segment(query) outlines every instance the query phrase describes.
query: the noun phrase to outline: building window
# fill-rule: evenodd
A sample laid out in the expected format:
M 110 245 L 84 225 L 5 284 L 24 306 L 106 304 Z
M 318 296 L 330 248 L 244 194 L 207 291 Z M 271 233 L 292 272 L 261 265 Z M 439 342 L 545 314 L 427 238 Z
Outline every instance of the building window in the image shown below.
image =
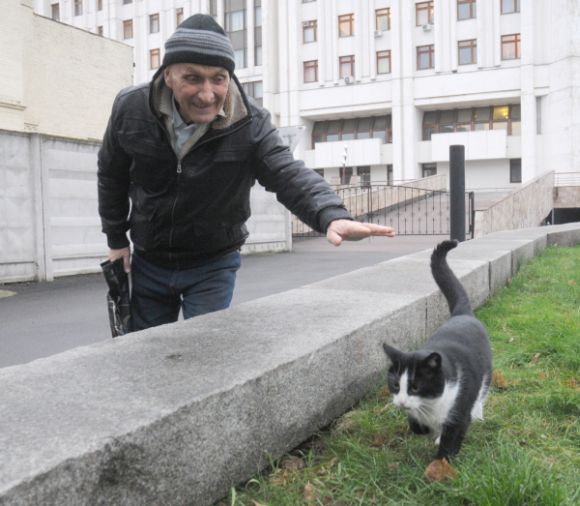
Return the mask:
M 381 139 L 383 143 L 392 143 L 392 138 L 391 115 L 386 116 L 370 117 L 353 118 L 315 122 L 312 134 L 312 147 L 314 148 L 316 143 L 323 142 L 332 142 L 350 140 L 357 140 L 373 138 Z
M 520 34 L 503 35 L 501 39 L 502 53 L 502 60 L 520 59 L 521 43 Z
M 82 0 L 74 0 L 73 9 L 74 7 L 74 16 L 79 16 L 83 14 L 83 5 Z
M 458 61 L 459 65 L 464 65 L 473 64 L 477 63 L 477 42 L 475 38 L 471 40 L 459 41 L 458 44 Z
M 474 131 L 495 130 L 506 130 L 508 135 L 521 135 L 521 125 L 520 104 L 512 104 L 514 105 L 492 106 L 453 110 L 435 111 L 426 111 L 423 116 L 423 140 L 430 140 L 433 133 L 444 133 Z
M 60 19 L 60 8 L 59 3 L 55 3 L 51 4 L 51 18 L 54 20 L 59 21 Z
M 339 78 L 351 77 L 355 76 L 354 75 L 354 55 L 346 55 L 348 56 L 343 56 L 339 58 Z
M 417 46 L 417 70 L 424 70 L 434 68 L 434 46 L 432 43 L 431 45 Z
M 234 51 L 235 63 L 237 68 L 244 68 L 247 66 L 246 59 L 247 50 L 246 39 L 246 19 L 245 0 L 225 0 L 225 30 L 231 41 Z
M 434 1 L 429 1 L 427 2 L 421 2 L 416 4 L 416 26 L 421 26 L 435 23 L 434 22 Z
M 313 169 L 314 171 L 315 172 L 321 176 L 323 178 L 324 178 L 325 172 L 325 170 L 323 169 Z
M 160 67 L 160 49 L 156 48 L 158 49 L 151 49 L 150 52 L 150 69 L 152 70 L 156 69 Z
M 339 16 L 338 21 L 339 33 L 339 37 L 349 37 L 354 35 L 354 14 L 347 14 Z
M 422 164 L 422 177 L 424 178 L 436 175 L 437 173 L 437 167 L 436 163 L 425 163 L 427 164 Z
M 476 0 L 457 0 L 457 19 L 460 20 L 472 19 L 476 18 Z
M 149 17 L 149 33 L 158 33 L 159 31 L 159 14 L 151 14 Z
M 261 106 L 263 105 L 263 81 L 255 81 L 251 82 L 243 83 L 242 87 L 248 96 L 252 97 L 257 104 Z
M 103 26 L 97 26 L 97 33 L 99 36 L 103 36 Z
M 134 1 L 132 0 L 122 0 L 123 5 L 130 4 Z
M 388 185 L 392 185 L 393 183 L 393 166 L 392 164 L 388 164 L 387 167 L 387 183 Z
M 392 135 L 391 120 L 391 116 L 381 116 L 374 118 L 373 124 L 371 132 L 371 137 L 374 138 L 381 139 L 382 143 L 392 143 Z
M 123 23 L 123 39 L 125 40 L 134 38 L 133 37 L 133 21 L 131 20 L 124 20 Z
M 522 183 L 521 166 L 521 159 L 510 159 L 510 183 Z
M 302 0 L 302 3 L 310 3 L 315 1 L 317 0 Z
M 390 8 L 384 8 L 380 9 L 377 9 L 375 12 L 376 25 L 375 29 L 380 32 L 389 31 L 390 29 L 390 21 L 391 23 L 390 14 Z
M 391 73 L 391 50 L 385 50 L 383 51 L 378 51 L 376 56 L 377 66 L 377 74 L 387 74 Z
M 318 63 L 317 59 L 312 61 L 305 61 L 303 65 L 304 73 L 304 83 L 318 82 Z
M 359 166 L 361 167 L 357 167 L 357 175 L 359 176 L 360 180 L 360 185 L 363 187 L 369 187 L 371 184 L 371 170 L 370 166 Z
M 258 66 L 262 66 L 262 13 L 261 0 L 255 0 L 254 3 L 254 65 Z
M 102 11 L 103 5 L 103 4 L 102 0 L 97 0 L 97 11 Z
M 520 12 L 520 0 L 501 0 L 501 13 L 503 14 L 507 14 L 516 13 Z
M 175 12 L 176 22 L 176 26 L 177 26 L 182 23 L 182 22 L 184 19 L 184 10 L 181 6 L 180 8 L 177 8 Z
M 317 41 L 317 20 L 307 21 L 303 22 L 303 43 L 309 43 Z

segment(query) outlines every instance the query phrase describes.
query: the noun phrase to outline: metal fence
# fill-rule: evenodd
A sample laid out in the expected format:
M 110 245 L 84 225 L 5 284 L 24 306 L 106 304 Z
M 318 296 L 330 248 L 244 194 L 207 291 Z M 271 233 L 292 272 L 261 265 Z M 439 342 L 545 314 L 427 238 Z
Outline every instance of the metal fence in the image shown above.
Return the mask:
M 335 189 L 338 194 L 351 214 L 357 221 L 374 223 L 393 227 L 399 235 L 450 235 L 450 200 L 448 191 L 427 189 L 404 186 L 380 185 L 371 186 L 357 186 L 339 187 Z M 465 194 L 466 202 L 466 235 L 473 238 L 474 208 L 474 192 L 469 192 Z M 310 237 L 320 235 L 294 217 L 292 218 L 293 237 Z

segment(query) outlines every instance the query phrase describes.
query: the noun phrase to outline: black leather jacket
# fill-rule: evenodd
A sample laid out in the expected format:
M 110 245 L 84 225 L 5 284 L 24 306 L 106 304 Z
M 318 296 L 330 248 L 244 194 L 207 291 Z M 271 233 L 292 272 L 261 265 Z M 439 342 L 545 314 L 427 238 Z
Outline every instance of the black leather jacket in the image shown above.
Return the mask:
M 256 180 L 269 191 L 275 192 L 279 201 L 312 228 L 324 232 L 332 220 L 350 217 L 337 195 L 319 175 L 294 158 L 271 123 L 269 113 L 248 100 L 234 76 L 224 105 L 225 117 L 218 118 L 190 150 L 179 160 L 172 147 L 168 119 L 163 113 L 162 102 L 169 95 L 159 71 L 150 84 L 131 87 L 120 92 L 116 99 L 98 158 L 98 181 L 99 211 L 109 247 L 116 249 L 129 246 L 125 231 L 129 229 L 135 251 L 157 265 L 179 269 L 188 268 L 241 247 L 248 235 L 244 222 L 250 217 L 250 190 Z

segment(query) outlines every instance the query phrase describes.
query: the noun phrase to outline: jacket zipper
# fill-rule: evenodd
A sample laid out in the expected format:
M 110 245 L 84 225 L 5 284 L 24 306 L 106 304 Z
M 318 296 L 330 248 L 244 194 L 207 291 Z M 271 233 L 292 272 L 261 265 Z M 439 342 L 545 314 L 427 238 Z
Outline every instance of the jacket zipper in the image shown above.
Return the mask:
M 177 183 L 176 196 L 172 206 L 171 215 L 171 226 L 169 240 L 169 246 L 171 251 L 173 245 L 173 241 L 175 216 L 175 211 L 179 194 L 180 179 L 182 172 L 182 160 L 178 158 L 176 170 L 177 176 Z M 234 129 L 213 137 L 195 145 L 188 153 L 188 154 L 195 149 L 209 141 L 219 138 L 234 132 L 241 128 L 251 121 L 251 117 L 242 122 Z M 170 264 L 173 260 L 173 255 L 169 250 L 169 258 Z M 158 122 L 166 133 L 167 137 L 169 135 L 163 126 L 161 121 L 158 120 Z M 178 270 L 180 268 L 177 261 L 174 267 Z M 170 138 L 169 141 L 171 143 Z
M 170 246 L 169 257 L 171 263 L 173 260 L 173 256 L 171 250 L 173 243 L 173 238 L 175 226 L 174 227 L 175 219 L 175 213 L 177 202 L 179 196 L 180 180 L 182 172 L 182 166 L 181 159 L 178 159 L 176 171 L 177 172 L 176 195 L 172 206 L 171 215 L 171 225 L 169 241 L 169 248 Z M 175 268 L 179 270 L 179 266 L 176 262 Z

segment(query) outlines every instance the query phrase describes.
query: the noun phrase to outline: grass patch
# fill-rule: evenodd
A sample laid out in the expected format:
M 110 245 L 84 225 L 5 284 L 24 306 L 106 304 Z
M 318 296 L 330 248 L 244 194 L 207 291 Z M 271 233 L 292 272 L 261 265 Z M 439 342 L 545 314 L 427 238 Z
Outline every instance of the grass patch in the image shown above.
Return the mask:
M 414 506 L 428 504 L 495 506 L 558 506 L 580 504 L 580 247 L 562 248 L 552 247 L 524 266 L 510 284 L 477 311 L 477 315 L 486 326 L 492 339 L 495 371 L 499 378 L 488 399 L 485 411 L 486 421 L 472 425 L 460 454 L 453 462 L 458 476 L 454 481 L 430 484 L 423 479 L 423 471 L 431 459 L 436 447 L 429 438 L 410 435 L 404 415 L 394 408 L 384 387 L 372 392 L 354 409 L 292 453 L 273 463 L 271 468 L 230 493 L 220 504 L 225 506 L 368 505 Z

